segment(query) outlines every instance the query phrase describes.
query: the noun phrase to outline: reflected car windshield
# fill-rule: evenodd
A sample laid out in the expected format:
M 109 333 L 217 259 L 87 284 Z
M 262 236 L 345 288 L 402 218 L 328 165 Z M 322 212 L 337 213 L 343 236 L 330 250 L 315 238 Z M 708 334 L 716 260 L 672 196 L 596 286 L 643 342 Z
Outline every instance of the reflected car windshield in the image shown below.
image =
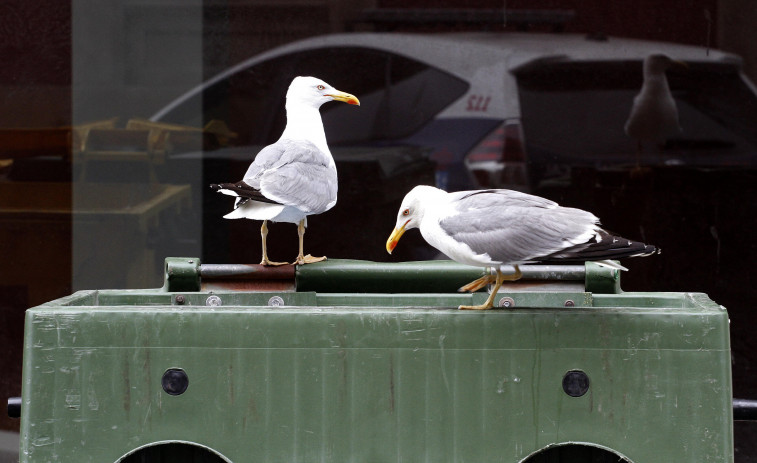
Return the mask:
M 574 164 L 600 165 L 622 162 L 635 156 L 638 144 L 624 133 L 624 125 L 634 99 L 642 84 L 641 62 L 591 62 L 587 63 L 551 62 L 532 65 L 516 71 L 524 130 L 530 156 L 534 162 L 570 162 Z M 688 69 L 668 70 L 667 75 L 670 87 L 678 107 L 682 133 L 668 141 L 662 148 L 644 147 L 650 153 L 662 152 L 656 159 L 661 162 L 674 160 L 678 163 L 700 165 L 731 165 L 754 164 L 757 160 L 757 135 L 752 125 L 757 118 L 757 100 L 739 74 L 736 65 L 725 63 L 690 63 Z
M 426 124 L 437 114 L 467 91 L 470 84 L 450 74 L 420 62 L 399 55 L 362 47 L 339 47 L 301 51 L 263 61 L 208 87 L 202 91 L 204 122 L 214 119 L 226 121 L 231 129 L 238 134 L 235 145 L 266 145 L 278 139 L 285 124 L 284 95 L 291 80 L 298 75 L 316 75 L 340 89 L 360 96 L 362 108 L 359 119 L 348 112 L 351 108 L 335 104 L 324 105 L 321 111 L 329 143 L 333 145 L 381 140 L 395 140 L 409 136 Z M 193 102 L 189 101 L 166 114 L 163 121 L 199 125 L 200 121 L 192 121 L 193 113 L 182 108 L 192 108 Z

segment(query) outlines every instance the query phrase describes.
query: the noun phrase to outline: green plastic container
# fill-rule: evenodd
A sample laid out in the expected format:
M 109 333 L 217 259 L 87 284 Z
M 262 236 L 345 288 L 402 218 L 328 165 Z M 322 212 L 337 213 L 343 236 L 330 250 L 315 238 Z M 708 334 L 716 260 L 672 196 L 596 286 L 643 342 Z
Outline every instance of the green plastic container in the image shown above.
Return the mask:
M 483 312 L 457 310 L 458 304 L 483 303 L 487 293 L 457 294 L 456 287 L 481 275 L 481 270 L 446 262 L 395 264 L 335 261 L 290 270 L 293 289 L 245 291 L 221 289 L 220 279 L 249 281 L 265 271 L 255 266 L 201 266 L 198 259 L 168 259 L 163 289 L 82 291 L 28 310 L 26 320 L 21 427 L 21 462 L 133 462 L 137 461 L 246 462 L 462 462 L 629 461 L 635 463 L 733 461 L 730 353 L 727 311 L 701 293 L 623 293 L 617 272 L 593 265 L 543 268 L 529 275 L 550 281 L 528 280 L 502 289 L 497 299 L 508 307 Z M 287 270 L 277 270 L 276 284 L 287 283 Z

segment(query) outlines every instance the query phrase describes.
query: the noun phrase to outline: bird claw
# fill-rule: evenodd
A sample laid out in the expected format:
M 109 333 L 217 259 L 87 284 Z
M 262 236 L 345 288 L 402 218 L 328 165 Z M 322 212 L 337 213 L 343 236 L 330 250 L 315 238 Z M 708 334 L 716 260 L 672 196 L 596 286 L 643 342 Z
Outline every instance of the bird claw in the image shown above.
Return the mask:
M 327 256 L 318 257 L 314 257 L 309 254 L 304 256 L 300 255 L 297 258 L 293 263 L 295 265 L 303 265 L 308 264 L 315 263 L 327 260 Z
M 461 305 L 457 308 L 460 310 L 486 310 L 493 309 L 493 304 L 483 304 L 481 305 L 471 306 L 465 305 Z
M 458 292 L 475 292 L 484 287 L 490 284 L 495 283 L 496 279 L 494 275 L 485 275 L 465 285 L 458 289 Z
M 288 265 L 288 262 L 279 262 L 271 261 L 265 257 L 261 260 L 260 265 L 267 266 L 277 266 Z

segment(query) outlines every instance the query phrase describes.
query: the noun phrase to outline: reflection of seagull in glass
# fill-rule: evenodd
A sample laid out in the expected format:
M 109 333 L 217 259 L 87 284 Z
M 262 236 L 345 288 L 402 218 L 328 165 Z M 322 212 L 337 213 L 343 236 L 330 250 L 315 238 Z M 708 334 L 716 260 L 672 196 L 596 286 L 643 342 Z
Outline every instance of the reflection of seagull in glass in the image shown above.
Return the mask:
M 589 212 L 573 208 L 562 207 L 547 199 L 515 191 L 501 189 L 470 191 L 447 192 L 430 186 L 416 186 L 403 199 L 394 229 L 386 243 L 386 250 L 391 253 L 406 230 L 417 227 L 428 243 L 455 261 L 469 266 L 494 267 L 497 276 L 487 275 L 461 287 L 460 291 L 475 291 L 489 284 L 495 285 L 486 303 L 476 306 L 459 306 L 460 309 L 484 310 L 492 308 L 494 299 L 504 281 L 517 281 L 522 275 L 518 265 L 533 262 L 575 262 L 596 261 L 601 265 L 620 270 L 627 270 L 611 259 L 650 255 L 659 252 L 656 247 L 617 236 L 601 228 L 597 217 Z M 501 267 L 513 264 L 515 273 L 505 275 Z
M 687 66 L 684 62 L 675 60 L 661 54 L 651 54 L 644 60 L 643 69 L 643 84 L 640 92 L 635 98 L 629 117 L 625 124 L 625 134 L 637 140 L 637 167 L 639 164 L 640 156 L 643 150 L 643 143 L 648 142 L 661 145 L 670 137 L 682 132 L 679 122 L 677 106 L 671 93 L 665 73 L 667 69 L 675 65 Z
M 324 81 L 311 77 L 297 77 L 292 81 L 286 96 L 287 126 L 278 141 L 264 148 L 258 153 L 241 181 L 234 183 L 214 184 L 210 187 L 219 192 L 236 197 L 235 209 L 224 217 L 229 219 L 244 218 L 264 221 L 261 227 L 263 265 L 282 265 L 282 262 L 273 262 L 268 259 L 266 245 L 267 221 L 298 223 L 299 253 L 294 263 L 299 265 L 320 261 L 326 258 L 304 255 L 303 242 L 307 216 L 324 212 L 332 208 L 337 201 L 337 174 L 335 164 L 327 144 L 319 109 L 322 104 L 333 100 L 359 105 L 358 99 L 353 95 L 336 90 Z

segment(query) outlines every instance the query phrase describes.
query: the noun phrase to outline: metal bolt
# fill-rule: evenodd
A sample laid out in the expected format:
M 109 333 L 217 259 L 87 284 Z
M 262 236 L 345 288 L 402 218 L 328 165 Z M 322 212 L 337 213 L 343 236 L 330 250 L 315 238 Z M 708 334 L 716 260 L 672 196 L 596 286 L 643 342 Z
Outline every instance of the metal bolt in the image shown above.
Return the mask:
M 175 396 L 183 394 L 187 390 L 189 381 L 186 373 L 183 369 L 177 368 L 170 368 L 164 372 L 161 380 L 161 384 L 164 391 L 169 394 Z
M 513 307 L 515 306 L 515 302 L 512 298 L 508 297 L 502 297 L 499 301 L 499 306 L 508 308 Z
M 177 295 L 175 298 L 175 300 L 176 304 L 181 305 L 183 305 L 185 302 L 185 297 L 182 295 Z
M 284 304 L 284 299 L 279 296 L 274 296 L 269 299 L 268 304 L 270 306 L 283 306 Z
M 581 397 L 587 392 L 590 386 L 590 381 L 588 376 L 584 371 L 578 370 L 569 370 L 564 376 L 562 382 L 562 386 L 565 393 L 572 397 Z
M 565 301 L 564 306 L 567 307 L 574 307 L 575 305 L 574 301 L 569 299 Z
M 221 298 L 215 295 L 210 295 L 206 300 L 206 306 L 221 306 L 222 302 Z

